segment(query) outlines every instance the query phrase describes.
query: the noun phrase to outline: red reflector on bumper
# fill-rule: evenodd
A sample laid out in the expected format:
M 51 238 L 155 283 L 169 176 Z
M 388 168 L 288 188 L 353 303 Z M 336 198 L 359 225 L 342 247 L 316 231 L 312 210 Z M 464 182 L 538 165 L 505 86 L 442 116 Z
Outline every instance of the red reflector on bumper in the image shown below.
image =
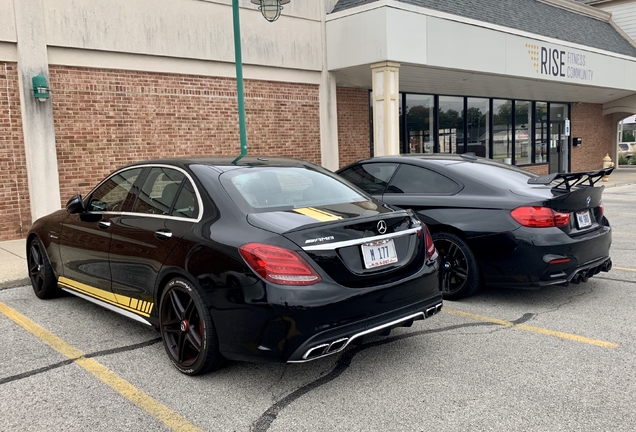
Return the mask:
M 555 259 L 550 261 L 549 263 L 550 265 L 557 264 L 567 263 L 570 262 L 570 258 L 562 258 L 560 259 Z

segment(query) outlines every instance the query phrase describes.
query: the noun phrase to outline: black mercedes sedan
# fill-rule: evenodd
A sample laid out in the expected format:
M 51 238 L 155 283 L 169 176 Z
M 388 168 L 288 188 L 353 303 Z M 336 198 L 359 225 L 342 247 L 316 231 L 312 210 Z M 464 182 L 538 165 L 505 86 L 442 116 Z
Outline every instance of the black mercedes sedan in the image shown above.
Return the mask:
M 369 197 L 334 174 L 311 163 L 290 159 L 242 158 L 221 158 L 149 160 L 126 166 L 109 175 L 86 196 L 74 195 L 65 208 L 35 221 L 27 237 L 28 270 L 36 296 L 49 299 L 65 291 L 159 330 L 169 359 L 183 374 L 196 375 L 217 369 L 226 360 L 304 362 L 339 352 L 370 334 L 387 334 L 395 327 L 406 326 L 439 312 L 442 307 L 438 255 L 427 227 L 409 210 L 395 209 Z
M 338 174 L 383 202 L 402 208 L 413 209 L 430 230 L 441 259 L 442 286 L 444 299 L 457 299 L 473 294 L 483 285 L 504 287 L 537 289 L 549 285 L 583 282 L 601 271 L 609 271 L 612 265 L 610 257 L 611 233 L 609 222 L 603 213 L 602 194 L 604 187 L 595 185 L 604 175 L 608 175 L 613 168 L 585 173 L 568 173 L 539 176 L 519 168 L 473 155 L 432 154 L 372 158 L 354 163 L 339 170 Z

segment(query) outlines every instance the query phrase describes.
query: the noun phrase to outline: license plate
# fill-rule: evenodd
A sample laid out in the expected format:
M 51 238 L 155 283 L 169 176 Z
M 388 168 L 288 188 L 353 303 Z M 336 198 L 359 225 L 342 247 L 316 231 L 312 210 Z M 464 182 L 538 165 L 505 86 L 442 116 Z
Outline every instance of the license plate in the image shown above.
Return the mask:
M 578 212 L 576 213 L 578 225 L 579 228 L 584 228 L 588 227 L 592 225 L 592 223 L 589 211 L 585 210 L 587 211 Z
M 387 239 L 368 243 L 361 245 L 365 268 L 369 269 L 386 265 L 397 262 L 398 260 L 393 239 Z

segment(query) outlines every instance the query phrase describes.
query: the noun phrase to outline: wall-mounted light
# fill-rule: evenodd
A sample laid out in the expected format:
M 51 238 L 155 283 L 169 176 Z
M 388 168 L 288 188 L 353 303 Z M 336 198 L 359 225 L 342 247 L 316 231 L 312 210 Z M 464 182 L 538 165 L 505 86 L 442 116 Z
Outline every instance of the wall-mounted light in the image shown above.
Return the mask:
M 251 0 L 252 3 L 259 5 L 259 9 L 266 20 L 270 22 L 276 21 L 279 17 L 283 8 L 282 5 L 288 4 L 291 0 Z
M 40 74 L 32 78 L 33 92 L 34 96 L 38 101 L 43 102 L 50 98 L 50 90 L 47 84 L 46 76 Z

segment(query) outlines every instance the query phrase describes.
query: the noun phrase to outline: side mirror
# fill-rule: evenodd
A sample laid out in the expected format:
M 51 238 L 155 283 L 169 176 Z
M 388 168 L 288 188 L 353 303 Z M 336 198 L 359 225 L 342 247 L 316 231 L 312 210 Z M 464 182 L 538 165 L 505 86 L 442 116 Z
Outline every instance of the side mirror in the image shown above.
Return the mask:
M 79 194 L 72 196 L 68 201 L 66 205 L 66 209 L 69 214 L 81 213 L 85 211 L 84 203 L 80 194 Z

